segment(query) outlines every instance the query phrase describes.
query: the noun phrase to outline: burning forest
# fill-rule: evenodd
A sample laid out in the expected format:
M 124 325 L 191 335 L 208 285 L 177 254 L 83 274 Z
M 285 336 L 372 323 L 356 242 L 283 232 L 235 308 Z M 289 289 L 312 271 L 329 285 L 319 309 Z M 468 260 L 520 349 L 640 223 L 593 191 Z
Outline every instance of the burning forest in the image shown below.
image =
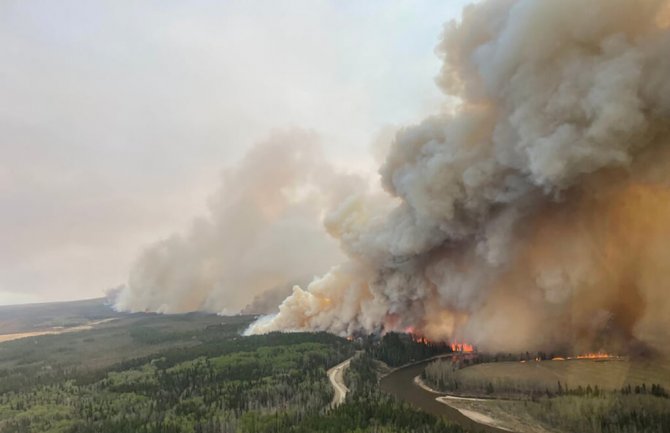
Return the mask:
M 487 350 L 543 350 L 555 353 L 625 353 L 662 351 L 670 339 L 670 301 L 667 284 L 670 279 L 670 176 L 670 2 L 663 0 L 611 0 L 567 1 L 485 0 L 464 9 L 461 20 L 447 23 L 436 51 L 444 61 L 436 80 L 450 106 L 423 121 L 398 132 L 379 171 L 385 194 L 367 193 L 350 178 L 350 188 L 320 202 L 329 208 L 323 222 L 329 234 L 337 240 L 345 257 L 322 276 L 292 290 L 275 314 L 261 318 L 248 329 L 251 335 L 273 331 L 324 330 L 343 336 L 410 329 L 429 340 L 454 341 L 456 351 Z M 173 284 L 165 270 L 192 251 L 203 256 L 203 264 L 213 263 L 207 255 L 218 250 L 210 245 L 223 226 L 187 239 L 178 247 L 163 244 L 157 259 L 140 261 L 119 298 L 118 307 L 130 311 L 207 309 L 230 312 L 243 307 L 242 295 L 235 295 L 235 308 L 228 308 L 222 282 L 246 282 L 229 276 L 237 270 L 224 264 L 225 273 L 196 263 Z M 303 171 L 300 167 L 321 164 L 313 158 L 291 166 L 314 182 L 314 169 Z M 197 282 L 197 302 L 182 307 L 191 280 Z M 257 279 L 254 285 L 272 287 L 303 275 L 289 275 L 281 281 Z M 159 285 L 174 287 L 174 294 L 167 298 Z M 269 213 L 280 211 L 280 202 Z M 313 257 L 312 243 L 306 257 Z
M 469 432 L 670 433 L 670 0 L 510 0 L 406 1 L 92 2 L 72 0 L 62 5 L 24 0 L 1 9 L 0 45 L 7 57 L 4 128 L 11 151 L 0 181 L 8 249 L 0 266 L 0 433 L 464 433 Z M 101 289 L 126 279 L 103 298 Z M 218 186 L 204 199 L 218 173 Z
M 338 239 L 350 259 L 304 289 L 296 287 L 275 317 L 252 326 L 252 333 L 278 329 L 322 329 L 345 335 L 359 328 L 370 331 L 411 326 L 429 338 L 465 339 L 487 349 L 560 349 L 578 353 L 601 350 L 626 352 L 641 344 L 660 348 L 667 339 L 670 306 L 665 283 L 670 278 L 667 219 L 670 215 L 670 191 L 668 187 L 670 91 L 666 78 L 670 70 L 670 34 L 667 1 L 600 1 L 576 2 L 486 1 L 466 8 L 461 22 L 447 24 L 438 50 L 445 62 L 437 81 L 446 94 L 459 100 L 458 110 L 438 114 L 398 134 L 380 171 L 385 188 L 399 203 L 381 213 L 360 196 L 350 197 L 327 217 L 327 227 Z

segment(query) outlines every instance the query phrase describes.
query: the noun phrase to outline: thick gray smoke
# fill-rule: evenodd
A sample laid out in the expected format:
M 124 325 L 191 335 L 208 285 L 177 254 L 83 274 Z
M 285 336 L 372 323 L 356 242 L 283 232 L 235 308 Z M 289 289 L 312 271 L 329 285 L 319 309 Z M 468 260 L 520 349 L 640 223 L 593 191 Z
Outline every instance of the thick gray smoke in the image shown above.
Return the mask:
M 384 187 L 395 200 L 393 206 L 377 203 L 359 194 L 343 200 L 326 218 L 326 227 L 340 242 L 349 259 L 303 289 L 295 287 L 276 315 L 257 322 L 249 331 L 257 333 L 275 330 L 327 330 L 344 336 L 360 331 L 400 330 L 411 328 L 432 338 L 465 339 L 487 349 L 625 350 L 633 341 L 659 346 L 669 342 L 670 308 L 670 170 L 670 53 L 669 2 L 664 0 L 487 0 L 465 8 L 461 21 L 447 24 L 438 51 L 445 61 L 437 81 L 446 94 L 461 101 L 456 111 L 438 114 L 398 133 L 380 172 Z M 253 269 L 263 270 L 261 261 Z
M 184 235 L 177 234 L 146 249 L 131 271 L 128 283 L 116 296 L 116 308 L 126 311 L 153 311 L 173 313 L 201 310 L 236 314 L 246 307 L 248 312 L 266 312 L 272 308 L 267 290 L 285 287 L 298 281 L 308 281 L 315 275 L 325 272 L 332 263 L 343 259 L 336 243 L 323 231 L 321 210 L 341 200 L 358 182 L 357 178 L 336 174 L 321 156 L 314 134 L 304 131 L 294 130 L 275 133 L 266 141 L 255 146 L 239 164 L 224 173 L 222 186 L 209 203 L 209 215 L 194 222 L 189 232 Z

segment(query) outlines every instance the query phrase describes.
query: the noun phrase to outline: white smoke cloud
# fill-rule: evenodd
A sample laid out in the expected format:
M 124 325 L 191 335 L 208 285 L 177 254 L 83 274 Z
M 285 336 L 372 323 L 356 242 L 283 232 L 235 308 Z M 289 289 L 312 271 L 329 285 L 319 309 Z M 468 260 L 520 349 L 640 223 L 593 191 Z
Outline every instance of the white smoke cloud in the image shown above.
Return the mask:
M 465 8 L 461 21 L 447 24 L 438 51 L 445 61 L 437 81 L 446 94 L 460 101 L 460 107 L 452 113 L 440 113 L 398 133 L 380 170 L 383 185 L 392 198 L 370 200 L 359 194 L 343 201 L 325 220 L 330 233 L 338 238 L 349 259 L 303 289 L 298 287 L 282 304 L 278 315 L 253 325 L 250 332 L 291 329 L 326 330 L 340 334 L 412 327 L 436 338 L 467 338 L 484 347 L 514 349 L 565 347 L 594 349 L 636 339 L 651 343 L 668 340 L 667 325 L 670 309 L 666 288 L 657 282 L 670 278 L 670 270 L 663 264 L 669 253 L 664 221 L 670 216 L 668 166 L 670 103 L 670 35 L 667 0 L 567 0 L 563 1 L 487 0 Z
M 116 297 L 116 307 L 121 310 L 173 313 L 200 310 L 228 313 L 237 313 L 250 303 L 258 305 L 261 301 L 253 298 L 271 289 L 284 286 L 298 279 L 309 281 L 313 276 L 326 271 L 330 264 L 341 259 L 336 243 L 327 236 L 321 224 L 321 210 L 340 200 L 362 181 L 356 177 L 336 174 L 322 158 L 315 134 L 306 131 L 293 130 L 274 133 L 267 141 L 258 144 L 235 166 L 224 172 L 221 189 L 210 199 L 208 216 L 195 221 L 187 233 L 174 235 L 146 249 L 131 271 L 128 283 Z

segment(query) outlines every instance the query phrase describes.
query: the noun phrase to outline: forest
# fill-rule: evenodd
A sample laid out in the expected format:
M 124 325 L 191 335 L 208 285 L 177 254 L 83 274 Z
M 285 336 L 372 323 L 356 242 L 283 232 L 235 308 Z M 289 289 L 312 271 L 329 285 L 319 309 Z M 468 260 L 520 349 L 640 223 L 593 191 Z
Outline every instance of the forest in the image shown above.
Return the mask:
M 360 339 L 354 342 L 325 333 L 276 333 L 248 337 L 239 335 L 251 318 L 213 318 L 209 316 L 171 317 L 146 315 L 139 318 L 124 318 L 104 329 L 82 333 L 44 336 L 10 342 L 0 346 L 0 427 L 2 433 L 172 433 L 391 432 L 461 432 L 460 428 L 421 412 L 380 393 L 376 386 L 380 360 L 396 365 L 442 352 L 448 348 L 425 345 L 405 335 L 388 334 L 382 339 Z M 333 393 L 326 374 L 327 368 L 357 354 L 347 372 L 346 381 L 351 390 L 345 403 L 335 408 L 329 406 Z M 116 362 L 105 362 L 104 351 Z M 117 351 L 128 355 L 119 359 Z
M 201 314 L 167 316 L 148 314 L 127 315 L 88 331 L 25 338 L 0 344 L 0 433 L 349 433 L 461 433 L 463 428 L 414 408 L 380 391 L 377 383 L 381 375 L 395 367 L 452 353 L 449 346 L 442 343 L 431 343 L 410 334 L 394 333 L 345 339 L 326 333 L 276 333 L 254 336 L 242 336 L 253 316 L 223 317 Z M 563 432 L 606 433 L 660 433 L 670 431 L 670 403 L 667 371 L 660 366 L 619 360 L 608 362 L 550 361 L 527 361 L 535 356 L 503 354 L 499 355 L 459 354 L 429 362 L 422 379 L 430 386 L 452 394 L 487 397 L 483 404 L 495 410 L 524 415 L 536 425 Z M 350 391 L 344 403 L 331 408 L 333 390 L 325 371 L 349 357 L 353 359 L 343 378 Z M 628 376 L 627 382 L 615 382 L 624 371 Z

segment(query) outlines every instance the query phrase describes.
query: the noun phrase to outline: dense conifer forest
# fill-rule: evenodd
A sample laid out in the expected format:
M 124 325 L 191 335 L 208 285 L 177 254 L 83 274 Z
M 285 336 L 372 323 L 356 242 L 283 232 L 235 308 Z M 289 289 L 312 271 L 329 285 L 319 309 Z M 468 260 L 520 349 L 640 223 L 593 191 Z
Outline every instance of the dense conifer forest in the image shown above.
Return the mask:
M 253 316 L 222 317 L 199 314 L 168 316 L 141 314 L 124 316 L 88 331 L 26 338 L 0 344 L 0 433 L 411 433 L 461 433 L 464 429 L 404 404 L 379 390 L 379 376 L 392 368 L 452 352 L 447 344 L 427 342 L 408 334 L 388 333 L 381 337 L 363 336 L 350 340 L 325 333 L 274 333 L 257 336 L 242 336 Z M 534 424 L 564 432 L 607 433 L 662 433 L 670 431 L 668 387 L 653 381 L 611 389 L 551 379 L 550 383 L 532 382 L 524 364 L 511 356 L 460 355 L 430 363 L 423 376 L 428 385 L 450 392 L 488 397 L 504 396 L 505 400 L 488 400 L 497 410 L 523 414 Z M 350 391 L 344 403 L 332 408 L 333 389 L 326 374 L 328 368 L 352 357 L 344 378 Z M 488 378 L 483 373 L 508 365 L 526 372 L 516 378 L 502 379 Z M 613 368 L 626 364 L 587 363 L 585 377 L 608 365 Z
M 122 319 L 108 329 L 74 334 L 37 337 L 6 343 L 0 350 L 0 433 L 213 433 L 350 432 L 460 432 L 460 429 L 391 399 L 377 391 L 378 358 L 395 365 L 435 354 L 446 349 L 423 345 L 404 335 L 389 334 L 380 340 L 370 339 L 353 342 L 325 333 L 278 333 L 247 337 L 239 335 L 251 318 L 212 319 L 208 316 L 175 317 L 147 316 L 140 319 Z M 356 354 L 345 379 L 352 390 L 345 403 L 336 408 L 330 408 L 333 391 L 326 374 L 328 368 Z M 117 362 L 105 363 L 101 352 L 108 352 L 111 357 L 118 351 L 130 354 Z

